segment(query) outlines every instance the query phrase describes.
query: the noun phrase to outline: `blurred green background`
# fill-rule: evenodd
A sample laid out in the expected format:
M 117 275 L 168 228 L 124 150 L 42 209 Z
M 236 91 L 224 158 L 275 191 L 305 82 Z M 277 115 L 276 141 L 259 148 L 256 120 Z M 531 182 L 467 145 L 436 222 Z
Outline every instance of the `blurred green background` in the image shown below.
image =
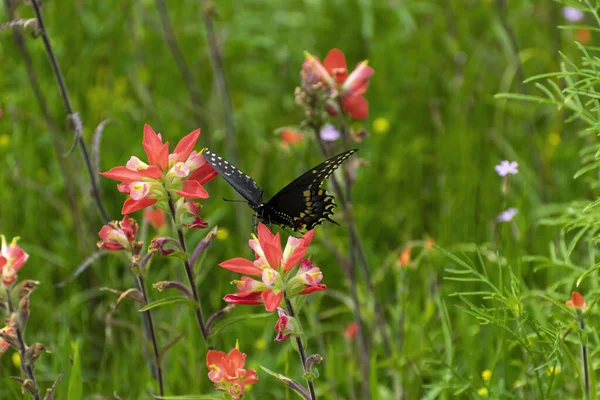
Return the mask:
M 564 113 L 552 107 L 493 98 L 499 92 L 540 94 L 536 87 L 519 83 L 527 76 L 559 70 L 559 54 L 576 55 L 576 31 L 556 28 L 566 23 L 559 4 L 551 1 L 315 0 L 274 2 L 263 0 L 205 2 L 194 0 L 166 1 L 171 26 L 201 103 L 201 109 L 190 102 L 191 91 L 166 42 L 156 1 L 43 2 L 47 30 L 65 78 L 73 106 L 83 120 L 85 141 L 91 146 L 94 129 L 102 120 L 111 119 L 101 136 L 100 171 L 124 164 L 132 154 L 142 158 L 142 124 L 148 123 L 172 145 L 199 126 L 203 131 L 197 148 L 208 147 L 228 157 L 223 110 L 209 54 L 201 10 L 210 9 L 221 50 L 235 118 L 237 164 L 261 185 L 267 198 L 300 173 L 323 159 L 312 139 L 284 151 L 276 129 L 299 124 L 304 115 L 293 99 L 306 50 L 322 59 L 333 46 L 343 50 L 350 68 L 366 58 L 375 71 L 366 96 L 370 104 L 370 118 L 354 126 L 371 132 L 359 145 L 358 157 L 366 160 L 354 189 L 354 211 L 377 291 L 369 294 L 362 280 L 359 285 L 369 336 L 373 337 L 371 376 L 361 375 L 354 343 L 342 335 L 353 318 L 348 299 L 348 282 L 322 238 L 327 237 L 346 254 L 346 229 L 331 224 L 319 227 L 312 253 L 332 290 L 314 295 L 302 312 L 310 350 L 325 356 L 317 386 L 319 399 L 362 399 L 358 386 L 368 380 L 373 398 L 478 398 L 482 370 L 490 368 L 499 329 L 481 327 L 476 319 L 456 307 L 460 299 L 447 296 L 465 285 L 444 280 L 444 269 L 453 264 L 435 252 L 420 259 L 417 268 L 400 270 L 395 262 L 403 246 L 432 237 L 441 248 L 471 251 L 470 243 L 489 245 L 491 255 L 499 251 L 522 272 L 523 287 L 543 289 L 562 273 L 554 270 L 536 274 L 520 257 L 526 254 L 545 253 L 557 230 L 535 225 L 540 205 L 594 197 L 584 179 L 571 179 L 579 166 L 577 126 L 564 124 Z M 33 295 L 27 341 L 44 343 L 52 352 L 39 360 L 36 371 L 42 387 L 48 387 L 60 371 L 67 371 L 58 395 L 65 399 L 77 347 L 85 398 L 146 398 L 155 385 L 140 349 L 139 318 L 132 302 L 122 304 L 109 327 L 105 320 L 116 297 L 100 287 L 124 290 L 135 285 L 124 260 L 109 253 L 71 282 L 58 288 L 95 250 L 101 225 L 78 149 L 62 158 L 74 139 L 66 124 L 65 111 L 41 40 L 25 34 L 25 44 L 55 127 L 49 128 L 29 83 L 24 61 L 10 29 L 0 31 L 0 231 L 9 238 L 16 236 L 31 257 L 18 277 L 42 282 Z M 252 210 L 221 201 L 222 197 L 236 198 L 231 188 L 218 178 L 206 186 L 212 197 L 202 202 L 205 220 L 229 231 L 213 242 L 200 263 L 199 277 L 205 315 L 224 307 L 223 296 L 233 291 L 232 274 L 216 265 L 227 258 L 247 256 Z M 213 393 L 204 360 L 206 350 L 188 308 L 160 308 L 155 314 L 162 344 L 185 331 L 188 335 L 170 350 L 164 364 L 168 394 Z M 301 381 L 298 359 L 288 343 L 273 343 L 275 316 L 229 325 L 215 340 L 216 349 L 229 350 L 238 339 L 249 368 L 264 366 Z M 495 370 L 490 396 L 509 397 L 532 394 L 531 363 L 514 364 L 507 353 L 503 369 Z M 260 381 L 247 394 L 248 399 L 295 398 L 281 383 L 259 370 Z M 19 398 L 19 385 L 8 377 L 20 373 L 8 352 L 0 360 L 0 398 Z M 393 354 L 385 353 L 372 325 L 372 299 L 386 309 L 386 324 L 394 343 Z M 520 170 L 505 199 L 494 166 L 504 159 L 519 161 Z M 184 276 L 179 262 L 154 258 L 148 282 Z M 110 216 L 118 220 L 124 198 L 111 180 L 99 179 Z M 520 209 L 510 229 L 500 229 L 495 217 L 508 206 Z M 32 8 L 21 4 L 16 11 L 18 18 L 33 18 Z M 572 371 L 566 393 L 577 393 L 577 375 Z M 192 231 L 187 240 L 193 247 L 207 231 Z M 265 312 L 259 308 L 236 307 L 234 315 Z M 556 289 L 568 295 L 569 284 Z M 166 295 L 151 289 L 153 299 Z M 10 20 L 3 8 L 0 21 Z M 459 385 L 471 388 L 457 395 Z

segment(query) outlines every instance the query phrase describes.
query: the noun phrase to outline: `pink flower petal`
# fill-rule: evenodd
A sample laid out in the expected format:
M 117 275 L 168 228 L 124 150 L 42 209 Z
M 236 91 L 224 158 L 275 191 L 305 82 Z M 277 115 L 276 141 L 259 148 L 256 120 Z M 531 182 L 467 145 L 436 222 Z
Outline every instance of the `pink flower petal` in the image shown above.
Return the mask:
M 249 275 L 256 276 L 262 276 L 262 271 L 256 267 L 252 261 L 247 260 L 243 258 L 235 258 L 223 262 L 218 265 L 224 268 L 236 272 Z
M 339 49 L 335 48 L 330 50 L 324 60 L 323 65 L 327 70 L 330 76 L 334 77 L 338 84 L 342 83 L 348 78 L 347 66 L 344 54 Z
M 108 178 L 126 183 L 130 183 L 142 180 L 143 174 L 139 171 L 133 171 L 129 169 L 124 166 L 117 166 L 106 172 L 99 173 L 101 175 Z
M 262 292 L 261 297 L 265 305 L 265 309 L 270 312 L 275 311 L 279 305 L 283 297 L 283 291 L 279 292 L 278 294 L 274 294 L 271 290 L 268 289 Z
M 158 201 L 155 199 L 144 198 L 139 200 L 135 200 L 129 197 L 124 203 L 121 213 L 124 215 L 129 214 L 136 211 L 155 204 Z
M 368 102 L 363 96 L 359 95 L 360 96 L 347 96 L 342 99 L 342 105 L 348 114 L 357 119 L 366 119 L 368 116 L 369 107 L 368 106 Z
M 198 181 L 187 179 L 183 184 L 183 189 L 179 191 L 176 191 L 176 193 L 186 198 L 208 198 L 209 196 L 208 192 L 204 189 Z
M 144 124 L 144 136 L 142 144 L 148 158 L 150 164 L 157 166 L 163 171 L 168 168 L 168 158 L 169 154 L 168 147 L 168 142 L 163 144 L 162 140 L 148 124 Z
M 181 162 L 185 161 L 193 149 L 200 135 L 200 128 L 190 133 L 180 140 L 175 149 L 173 153 L 177 157 L 175 161 L 177 162 Z

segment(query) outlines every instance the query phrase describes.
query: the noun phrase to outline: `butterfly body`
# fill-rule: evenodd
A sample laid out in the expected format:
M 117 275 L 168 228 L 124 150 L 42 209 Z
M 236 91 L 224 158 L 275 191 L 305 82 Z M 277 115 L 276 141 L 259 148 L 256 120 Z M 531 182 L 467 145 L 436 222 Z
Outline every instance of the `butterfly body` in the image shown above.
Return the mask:
M 297 231 L 304 229 L 309 230 L 327 220 L 336 223 L 330 218 L 335 207 L 334 197 L 321 187 L 322 182 L 330 176 L 341 164 L 357 150 L 350 150 L 332 157 L 298 177 L 275 195 L 269 201 L 264 202 L 262 196 L 263 192 L 252 178 L 214 152 L 206 151 L 203 154 L 207 162 L 239 193 L 243 196 L 258 218 L 265 222 L 277 224 L 283 227 L 289 227 Z

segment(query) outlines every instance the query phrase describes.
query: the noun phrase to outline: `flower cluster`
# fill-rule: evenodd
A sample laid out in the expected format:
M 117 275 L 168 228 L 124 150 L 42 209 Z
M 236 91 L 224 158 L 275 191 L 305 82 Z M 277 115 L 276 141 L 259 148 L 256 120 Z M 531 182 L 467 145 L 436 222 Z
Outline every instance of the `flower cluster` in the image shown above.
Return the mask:
M 246 275 L 260 277 L 262 280 L 256 280 L 244 275 L 240 280 L 235 281 L 240 292 L 224 296 L 224 300 L 229 303 L 255 305 L 264 304 L 267 311 L 271 312 L 276 310 L 282 300 L 285 290 L 289 298 L 296 296 L 326 289 L 326 285 L 320 283 L 323 277 L 321 270 L 310 261 L 303 258 L 314 235 L 314 230 L 309 231 L 301 238 L 289 237 L 285 248 L 282 252 L 279 232 L 274 236 L 265 225 L 260 223 L 258 227 L 258 238 L 254 234 L 248 244 L 255 252 L 256 260 L 252 261 L 242 258 L 234 258 L 219 264 L 223 268 Z M 293 277 L 292 272 L 297 263 L 301 264 Z
M 339 103 L 345 112 L 356 119 L 364 119 L 368 117 L 368 102 L 363 96 L 368 87 L 369 79 L 374 72 L 366 60 L 359 63 L 355 69 L 349 74 L 344 54 L 334 47 L 327 55 L 322 63 L 314 56 L 307 53 L 301 74 L 302 80 L 302 92 L 310 98 L 322 93 L 326 93 L 327 103 L 326 109 L 330 115 L 336 115 L 340 112 L 337 101 L 339 97 Z M 301 95 L 298 102 L 305 102 Z
M 0 271 L 2 278 L 2 284 L 7 287 L 14 283 L 17 277 L 17 272 L 25 263 L 29 256 L 25 251 L 16 244 L 19 238 L 15 237 L 10 244 L 7 244 L 6 239 L 4 235 L 0 235 L 1 240 L 0 257 Z
M 193 149 L 200 135 L 200 129 L 196 130 L 184 137 L 170 154 L 168 142 L 163 143 L 161 135 L 156 133 L 149 125 L 144 125 L 143 147 L 148 159 L 148 163 L 141 161 L 138 157 L 132 156 L 125 166 L 116 166 L 109 171 L 100 174 L 106 177 L 121 182 L 118 186 L 118 190 L 129 195 L 122 208 L 122 214 L 129 214 L 135 211 L 154 205 L 163 210 L 171 211 L 173 205 L 177 211 L 176 222 L 191 228 L 199 228 L 206 227 L 206 223 L 197 215 L 201 205 L 185 200 L 207 198 L 208 194 L 202 185 L 214 178 L 216 173 L 210 165 L 206 163 L 204 157 Z
M 258 381 L 257 372 L 253 369 L 244 369 L 246 354 L 240 352 L 237 346 L 227 354 L 221 351 L 209 350 L 206 357 L 206 363 L 209 370 L 208 377 L 214 383 L 217 390 L 228 393 L 232 398 L 237 399 L 242 398 L 247 385 L 252 385 Z

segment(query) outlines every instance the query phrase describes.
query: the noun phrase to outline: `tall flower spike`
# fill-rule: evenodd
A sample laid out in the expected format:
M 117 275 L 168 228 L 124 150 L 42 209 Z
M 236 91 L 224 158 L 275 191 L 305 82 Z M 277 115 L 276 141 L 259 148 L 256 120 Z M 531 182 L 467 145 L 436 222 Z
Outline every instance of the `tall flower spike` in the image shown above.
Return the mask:
M 374 72 L 366 60 L 359 63 L 352 73 L 348 73 L 345 57 L 343 53 L 338 49 L 334 48 L 327 55 L 322 63 L 315 57 L 306 52 L 306 60 L 303 66 L 303 74 L 304 79 L 311 79 L 320 81 L 325 87 L 332 91 L 332 97 L 339 94 L 342 106 L 347 113 L 351 116 L 358 119 L 364 119 L 368 117 L 368 102 L 363 96 L 367 90 L 370 78 Z M 336 114 L 335 107 L 328 107 L 329 114 Z M 308 82 L 304 82 L 305 87 Z
M 18 237 L 13 238 L 10 244 L 7 244 L 6 239 L 4 235 L 0 235 L 1 240 L 0 255 L 0 270 L 2 277 L 2 284 L 5 286 L 9 286 L 13 284 L 17 278 L 17 273 L 23 266 L 28 259 L 29 255 L 25 253 L 23 249 L 17 245 Z
M 206 364 L 209 370 L 208 377 L 214 383 L 217 390 L 228 393 L 233 399 L 240 399 L 243 395 L 247 385 L 255 384 L 258 380 L 258 376 L 255 369 L 244 370 L 246 354 L 240 352 L 237 346 L 227 354 L 221 351 L 209 350 L 206 356 Z

